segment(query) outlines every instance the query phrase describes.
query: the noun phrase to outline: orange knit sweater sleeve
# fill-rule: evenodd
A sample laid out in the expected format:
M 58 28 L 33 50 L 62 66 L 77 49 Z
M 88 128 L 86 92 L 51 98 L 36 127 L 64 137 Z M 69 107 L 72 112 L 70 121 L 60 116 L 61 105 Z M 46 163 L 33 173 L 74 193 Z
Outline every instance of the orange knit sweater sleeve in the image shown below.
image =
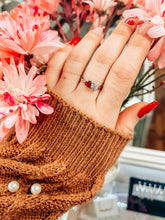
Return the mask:
M 51 116 L 40 115 L 37 124 L 32 126 L 27 139 L 20 145 L 17 141 L 15 135 L 11 134 L 7 139 L 0 144 L 0 219 L 20 220 L 25 219 L 29 220 L 50 219 L 54 220 L 72 207 L 83 203 L 95 197 L 102 186 L 104 181 L 105 174 L 115 162 L 126 144 L 130 140 L 131 136 L 126 136 L 103 126 L 97 123 L 71 106 L 62 99 L 50 92 L 51 96 L 48 102 L 55 110 Z M 19 184 L 19 189 L 15 192 L 8 191 L 8 184 L 12 181 L 17 181 Z M 41 186 L 41 192 L 37 195 L 31 194 L 31 186 L 38 182 Z

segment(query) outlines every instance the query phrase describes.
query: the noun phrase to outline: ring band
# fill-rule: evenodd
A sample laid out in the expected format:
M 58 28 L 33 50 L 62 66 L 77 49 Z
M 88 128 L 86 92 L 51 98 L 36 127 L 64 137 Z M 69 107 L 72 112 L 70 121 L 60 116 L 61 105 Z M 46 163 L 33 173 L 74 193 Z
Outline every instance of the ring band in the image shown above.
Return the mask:
M 101 90 L 103 86 L 104 85 L 100 85 L 100 86 L 95 83 L 94 83 L 91 81 L 86 81 L 82 76 L 81 78 L 82 82 L 86 85 L 85 86 L 95 91 L 97 90 Z

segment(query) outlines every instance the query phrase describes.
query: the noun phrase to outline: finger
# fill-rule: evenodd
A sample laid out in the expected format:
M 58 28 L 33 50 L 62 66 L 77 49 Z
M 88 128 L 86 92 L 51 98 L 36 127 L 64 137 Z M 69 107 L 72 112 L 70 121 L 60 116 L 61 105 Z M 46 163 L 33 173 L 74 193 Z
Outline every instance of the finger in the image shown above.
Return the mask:
M 64 64 L 66 60 L 73 48 L 74 47 L 70 45 L 66 45 L 64 48 L 60 49 L 56 52 L 55 52 L 53 56 L 50 60 L 47 67 L 46 74 L 47 80 L 47 84 L 49 88 L 49 89 L 53 91 L 55 86 L 56 85 L 58 81 Z
M 125 134 L 132 134 L 133 131 L 136 125 L 139 120 L 138 113 L 142 107 L 146 106 L 149 103 L 143 102 L 139 103 L 138 103 L 131 106 L 127 108 L 123 111 L 120 113 L 116 126 L 116 130 Z
M 142 117 L 150 112 L 156 108 L 159 104 L 159 103 L 155 101 L 151 103 L 149 103 L 149 104 L 145 102 L 141 102 L 133 105 L 127 108 L 122 112 L 120 113 L 116 126 L 116 130 L 126 134 L 132 134 L 133 131 L 136 125 L 139 120 L 139 118 L 143 118 Z
M 152 40 L 148 37 L 139 33 L 136 31 L 133 35 L 128 45 L 112 67 L 105 81 L 104 86 L 98 98 L 99 103 L 100 102 L 113 104 L 114 108 L 120 109 L 122 103 L 129 92 L 138 74 L 146 56 L 150 48 Z
M 59 89 L 63 88 L 63 91 L 68 91 L 66 92 L 72 91 L 76 88 L 82 74 L 93 53 L 100 43 L 101 40 L 103 36 L 102 31 L 103 33 L 103 28 L 97 28 L 92 31 L 88 32 L 86 36 L 80 41 L 78 45 L 75 46 L 67 59 L 63 69 L 63 71 L 59 81 L 57 85 L 57 90 L 59 87 Z
M 102 85 L 108 72 L 112 65 L 116 60 L 117 59 L 124 48 L 129 39 L 135 30 L 136 25 L 129 25 L 125 23 L 122 20 L 112 33 L 96 51 L 93 56 L 85 71 L 83 75 L 83 77 L 86 81 L 90 81 L 95 83 L 98 85 Z M 84 87 L 80 82 L 80 88 L 81 92 Z M 90 91 L 85 89 L 85 91 L 89 92 Z

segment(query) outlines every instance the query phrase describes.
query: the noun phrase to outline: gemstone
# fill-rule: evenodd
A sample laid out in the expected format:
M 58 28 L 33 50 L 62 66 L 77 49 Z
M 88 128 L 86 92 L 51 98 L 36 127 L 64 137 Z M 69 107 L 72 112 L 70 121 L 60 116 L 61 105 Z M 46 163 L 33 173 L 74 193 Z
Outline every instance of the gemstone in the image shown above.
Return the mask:
M 18 191 L 19 187 L 19 183 L 16 181 L 11 181 L 8 185 L 8 189 L 10 192 L 14 192 Z
M 91 85 L 91 89 L 93 90 L 97 90 L 99 86 L 97 84 L 93 83 Z
M 86 87 L 91 88 L 91 86 L 92 82 L 90 81 L 86 81 L 85 84 Z
M 31 193 L 35 195 L 38 194 L 40 194 L 41 190 L 41 185 L 37 183 L 36 183 L 32 185 L 31 188 Z

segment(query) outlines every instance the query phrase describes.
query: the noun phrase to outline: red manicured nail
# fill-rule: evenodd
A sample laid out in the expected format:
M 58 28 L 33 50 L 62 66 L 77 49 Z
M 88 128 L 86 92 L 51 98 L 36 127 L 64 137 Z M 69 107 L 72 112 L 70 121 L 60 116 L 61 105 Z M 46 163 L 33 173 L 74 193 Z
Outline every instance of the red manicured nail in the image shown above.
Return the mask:
M 81 40 L 81 36 L 80 38 L 79 36 L 74 38 L 69 42 L 69 44 L 74 46 L 78 44 Z
M 157 101 L 154 101 L 145 106 L 141 108 L 137 115 L 139 118 L 143 118 L 142 117 L 150 112 L 156 108 L 159 104 Z
M 135 21 L 131 19 L 125 22 L 125 23 L 132 26 L 135 25 Z

